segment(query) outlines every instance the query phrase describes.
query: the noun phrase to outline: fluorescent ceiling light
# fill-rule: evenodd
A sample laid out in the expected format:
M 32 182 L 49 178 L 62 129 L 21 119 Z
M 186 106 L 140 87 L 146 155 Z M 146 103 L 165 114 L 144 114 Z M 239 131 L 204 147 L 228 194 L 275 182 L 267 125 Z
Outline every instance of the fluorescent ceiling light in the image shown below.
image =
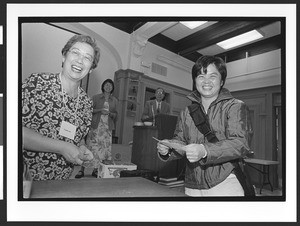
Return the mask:
M 180 21 L 180 23 L 191 29 L 193 29 L 199 26 L 208 22 L 209 21 Z
M 263 36 L 261 33 L 256 30 L 252 30 L 252 31 L 239 35 L 221 42 L 220 42 L 216 44 L 224 49 L 229 49 L 246 43 L 262 38 Z

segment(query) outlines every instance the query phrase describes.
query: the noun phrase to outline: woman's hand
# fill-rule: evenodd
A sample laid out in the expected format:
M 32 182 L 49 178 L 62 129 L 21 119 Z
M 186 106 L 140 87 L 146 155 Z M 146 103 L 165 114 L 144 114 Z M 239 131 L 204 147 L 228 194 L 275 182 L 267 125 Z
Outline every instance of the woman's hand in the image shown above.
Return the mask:
M 101 111 L 101 114 L 106 115 L 110 114 L 109 113 L 109 110 L 105 109 L 101 109 L 100 113 Z
M 108 115 L 109 114 L 109 110 L 103 108 L 99 109 L 101 108 L 97 109 L 93 109 L 93 114 L 95 114 L 99 113 L 103 115 Z
M 93 154 L 85 145 L 81 145 L 79 148 L 80 152 L 79 157 L 81 160 L 85 162 L 86 161 L 92 161 L 94 158 Z
M 83 161 L 81 158 L 83 158 L 83 154 L 79 147 L 70 143 L 65 142 L 65 145 L 63 145 L 61 150 L 60 153 L 65 157 L 67 161 L 73 163 L 73 164 L 82 165 Z
M 39 152 L 48 152 L 60 154 L 64 156 L 68 162 L 81 165 L 83 161 L 87 161 L 91 159 L 93 159 L 93 154 L 87 148 L 82 145 L 79 147 L 73 144 L 60 140 L 53 139 L 42 135 L 39 133 L 34 131 L 34 130 L 24 127 L 23 128 L 23 148 L 27 150 Z
M 23 126 L 23 148 L 27 150 L 38 152 L 48 152 L 60 154 L 64 156 L 65 157 L 67 161 L 76 164 L 82 164 L 83 160 L 81 159 L 80 152 L 81 154 L 80 148 L 73 144 L 60 140 L 49 138 L 40 134 L 40 133 L 36 132 L 32 129 L 27 128 Z M 90 155 L 87 150 L 82 152 L 86 155 Z
M 157 144 L 157 149 L 159 154 L 164 155 L 168 154 L 169 150 L 169 147 L 168 147 L 164 145 L 159 142 Z
M 66 143 L 66 147 L 61 151 L 61 154 L 65 157 L 67 161 L 73 163 L 73 164 L 82 165 L 84 162 L 93 160 L 94 157 L 92 153 L 86 146 L 82 145 L 79 147 L 78 147 L 75 145 L 68 143 Z
M 201 159 L 206 157 L 207 153 L 207 152 L 203 144 L 190 144 L 183 147 L 181 148 L 186 152 L 186 156 L 187 158 L 191 163 L 199 161 Z

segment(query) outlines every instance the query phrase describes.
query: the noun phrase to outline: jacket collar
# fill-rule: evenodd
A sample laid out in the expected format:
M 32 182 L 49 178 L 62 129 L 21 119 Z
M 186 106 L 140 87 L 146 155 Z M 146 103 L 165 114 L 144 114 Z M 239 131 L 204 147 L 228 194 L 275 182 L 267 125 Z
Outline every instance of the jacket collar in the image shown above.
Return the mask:
M 223 100 L 230 99 L 234 98 L 233 97 L 229 90 L 225 88 L 222 88 L 220 91 L 220 92 L 217 98 L 212 104 L 215 104 Z M 192 92 L 188 95 L 187 94 L 187 98 L 193 102 L 198 102 L 196 103 L 202 104 L 202 102 L 200 93 L 196 90 Z

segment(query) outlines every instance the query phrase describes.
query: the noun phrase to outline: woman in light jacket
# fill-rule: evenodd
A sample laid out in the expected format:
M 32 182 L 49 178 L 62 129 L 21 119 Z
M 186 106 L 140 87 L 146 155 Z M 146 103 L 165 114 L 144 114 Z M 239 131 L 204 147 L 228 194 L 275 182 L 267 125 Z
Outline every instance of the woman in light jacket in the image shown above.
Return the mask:
M 244 196 L 244 191 L 235 173 L 233 162 L 247 155 L 250 150 L 248 141 L 251 134 L 251 124 L 249 110 L 243 101 L 234 98 L 226 88 L 223 88 L 227 74 L 226 65 L 222 59 L 214 56 L 202 56 L 196 62 L 192 70 L 193 88 L 194 91 L 187 97 L 194 103 L 199 104 L 209 121 L 211 131 L 213 131 L 218 139 L 215 143 L 209 142 L 205 136 L 198 130 L 187 108 L 181 112 L 180 117 L 175 133 L 174 139 L 168 141 L 172 143 L 178 143 L 182 145 L 181 149 L 175 151 L 160 143 L 157 145 L 159 156 L 163 161 L 168 161 L 180 158 L 186 158 L 185 185 L 185 193 L 190 196 Z

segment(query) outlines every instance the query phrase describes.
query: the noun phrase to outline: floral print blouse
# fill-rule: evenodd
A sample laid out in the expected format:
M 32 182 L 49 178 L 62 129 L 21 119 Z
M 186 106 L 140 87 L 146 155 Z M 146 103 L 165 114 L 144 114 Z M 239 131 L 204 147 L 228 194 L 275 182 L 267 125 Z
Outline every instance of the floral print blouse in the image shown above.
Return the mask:
M 58 74 L 48 73 L 35 73 L 28 77 L 22 84 L 22 124 L 23 126 L 34 130 L 49 138 L 61 140 L 74 144 L 78 146 L 88 133 L 92 118 L 92 101 L 83 89 L 79 88 L 79 96 L 74 98 L 62 91 L 61 81 Z M 54 153 L 44 152 L 36 152 L 27 150 L 23 150 L 23 159 L 28 166 L 32 176 L 33 180 L 47 180 L 68 179 L 71 175 L 75 166 L 66 160 L 62 155 Z M 63 120 L 77 126 L 74 140 L 64 137 L 59 134 L 60 126 Z

